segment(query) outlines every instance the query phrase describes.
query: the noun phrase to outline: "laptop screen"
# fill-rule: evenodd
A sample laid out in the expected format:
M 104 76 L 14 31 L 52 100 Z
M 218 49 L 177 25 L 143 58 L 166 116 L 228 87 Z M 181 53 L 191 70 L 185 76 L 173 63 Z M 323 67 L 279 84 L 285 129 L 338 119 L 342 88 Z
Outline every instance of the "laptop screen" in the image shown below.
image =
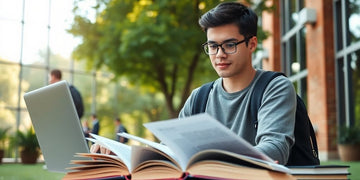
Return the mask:
M 64 80 L 59 82 L 25 93 L 24 98 L 27 108 L 39 142 L 41 150 L 43 154 L 48 171 L 61 172 L 67 172 L 66 168 L 70 167 L 70 161 L 75 159 L 74 154 L 83 152 L 85 153 L 89 152 L 89 148 L 84 136 L 80 120 L 79 120 L 70 92 L 68 83 Z

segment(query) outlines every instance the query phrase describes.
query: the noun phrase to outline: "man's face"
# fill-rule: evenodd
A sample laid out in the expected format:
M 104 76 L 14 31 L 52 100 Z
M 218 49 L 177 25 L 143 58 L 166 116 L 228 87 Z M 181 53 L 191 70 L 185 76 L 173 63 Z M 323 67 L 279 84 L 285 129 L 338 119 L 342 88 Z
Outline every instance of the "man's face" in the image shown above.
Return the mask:
M 251 57 L 252 52 L 256 49 L 256 36 L 250 39 L 248 46 L 247 47 L 245 42 L 240 44 L 236 45 L 236 52 L 231 54 L 227 54 L 219 47 L 217 54 L 209 55 L 212 65 L 220 77 L 227 78 L 235 78 L 242 75 L 242 73 L 246 72 L 246 68 L 252 68 Z M 239 30 L 237 26 L 233 24 L 229 24 L 220 26 L 207 29 L 207 35 L 208 43 L 212 43 L 221 44 L 225 42 L 232 42 L 236 43 L 245 39 L 245 37 L 239 33 Z
M 50 75 L 49 79 L 49 83 L 52 84 L 58 81 L 56 77 L 52 75 Z

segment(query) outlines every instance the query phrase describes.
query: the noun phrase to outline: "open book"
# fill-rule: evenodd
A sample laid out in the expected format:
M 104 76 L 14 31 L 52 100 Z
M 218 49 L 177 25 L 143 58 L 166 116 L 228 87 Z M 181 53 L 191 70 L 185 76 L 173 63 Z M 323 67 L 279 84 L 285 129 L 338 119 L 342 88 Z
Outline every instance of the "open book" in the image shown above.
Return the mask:
M 235 134 L 212 117 L 206 114 L 201 114 L 181 119 L 175 119 L 144 124 L 146 128 L 152 132 L 162 143 L 153 142 L 139 137 L 124 133 L 120 133 L 119 135 L 139 142 L 145 145 L 140 146 L 131 146 L 114 141 L 101 136 L 93 135 L 94 141 L 112 151 L 114 155 L 109 155 L 94 153 L 80 153 L 76 156 L 88 157 L 92 157 L 94 160 L 78 160 L 71 162 L 80 166 L 70 168 L 73 169 L 65 175 L 64 179 L 99 179 L 103 178 L 146 179 L 185 179 L 189 178 L 222 179 L 294 179 L 289 173 L 289 169 L 284 166 L 277 164 L 266 155 L 258 151 L 250 144 Z

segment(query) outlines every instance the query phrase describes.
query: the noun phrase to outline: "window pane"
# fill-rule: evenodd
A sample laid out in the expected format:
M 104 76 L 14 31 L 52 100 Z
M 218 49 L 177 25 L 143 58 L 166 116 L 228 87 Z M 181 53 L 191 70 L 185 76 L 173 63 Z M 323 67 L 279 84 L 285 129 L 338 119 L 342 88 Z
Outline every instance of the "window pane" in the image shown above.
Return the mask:
M 353 83 L 352 90 L 353 95 L 355 110 L 354 108 L 355 116 L 355 120 L 358 125 L 360 125 L 360 51 L 356 51 L 356 52 L 351 53 L 349 60 L 350 60 L 350 65 L 352 73 L 352 85 Z
M 23 0 L 0 0 L 0 20 L 3 21 L 15 21 L 20 22 L 22 17 Z M 15 11 L 14 10 L 14 9 L 19 9 Z
M 302 30 L 300 30 L 299 35 L 300 43 L 299 41 L 300 46 L 299 51 L 300 57 L 299 55 L 300 70 L 304 70 L 308 68 L 305 67 L 307 66 L 306 61 L 307 63 L 306 58 L 306 37 L 305 39 L 306 35 L 306 28 L 302 28 Z
M 90 74 L 74 74 L 74 80 L 73 84 L 78 90 L 80 92 L 83 99 L 84 105 L 84 115 L 82 119 L 87 118 L 90 116 L 92 108 L 91 105 L 93 100 L 92 97 L 93 89 L 94 89 L 92 85 L 93 85 L 93 76 Z
M 30 24 L 35 25 L 35 24 L 43 26 L 47 27 L 46 26 L 48 25 L 49 17 L 49 0 L 37 0 L 35 1 L 26 1 L 25 6 L 25 11 L 24 18 L 25 24 Z
M 337 51 L 341 50 L 343 47 L 343 30 L 342 26 L 343 24 L 341 10 L 341 1 L 337 1 L 334 3 L 335 7 L 335 28 L 336 36 L 335 34 L 336 41 L 335 46 Z
M 14 62 L 19 62 L 20 58 L 21 50 L 21 25 L 19 20 L 19 22 L 13 21 L 2 21 L 2 19 L 0 19 L 0 59 L 4 60 L 8 60 Z
M 359 42 L 360 38 L 360 1 L 358 0 L 349 0 L 348 12 L 349 12 L 348 22 L 350 37 L 350 43 L 352 44 L 358 42 Z
M 294 35 L 290 40 L 290 50 L 291 55 L 289 60 L 287 60 L 291 63 L 289 65 L 292 67 L 289 67 L 290 71 L 290 75 L 294 75 L 294 70 L 296 70 L 296 68 L 294 68 L 296 65 L 296 63 L 299 67 L 299 64 L 297 59 L 297 55 L 296 46 L 297 48 L 296 38 Z
M 290 20 L 289 18 L 290 22 L 290 29 L 294 27 L 296 24 L 299 18 L 298 15 L 297 11 L 296 2 L 298 0 L 290 0 L 289 3 L 290 3 L 289 6 Z
M 15 127 L 16 121 L 16 115 L 13 113 L 16 108 L 13 106 L 9 106 L 11 105 L 7 103 L 6 99 L 3 99 L 3 93 L 2 95 L 3 89 L 0 89 L 1 93 L 0 108 L 0 122 L 1 126 L 0 127 Z M 16 95 L 12 95 L 13 98 L 16 98 Z
M 28 129 L 31 125 L 32 126 L 31 118 L 30 117 L 28 111 L 20 111 L 20 125 L 19 129 L 22 130 Z
M 50 36 L 50 42 L 49 44 L 51 51 L 55 56 L 51 56 L 50 61 L 50 66 L 55 66 L 58 68 L 70 68 L 70 59 L 72 51 L 75 47 L 76 41 L 72 35 L 66 31 L 71 28 L 71 24 L 73 21 L 73 12 L 72 14 L 73 2 L 71 1 L 51 1 L 51 14 L 50 25 L 51 29 Z M 61 58 L 65 60 L 60 62 L 53 58 Z
M 15 64 L 0 64 L 0 70 L 1 74 L 0 79 L 0 84 L 2 84 L 0 87 L 0 102 L 5 106 L 10 108 L 14 108 L 17 106 L 18 100 L 18 90 L 17 92 L 19 81 L 19 66 Z
M 22 91 L 23 93 L 31 91 L 37 89 L 46 85 L 46 75 L 47 77 L 46 69 L 29 67 L 24 66 L 26 67 L 23 67 L 23 76 Z M 21 100 L 21 107 L 24 107 L 25 109 L 25 103 L 22 97 Z
M 70 68 L 71 60 L 67 57 L 65 57 L 61 54 L 51 52 L 51 54 L 49 58 L 49 66 L 53 68 L 61 69 L 64 68 L 68 69 Z
M 16 119 L 17 115 L 16 111 L 10 108 L 0 105 L 0 127 L 3 128 L 10 128 L 8 134 L 14 134 L 16 131 Z M 15 156 L 15 152 L 14 154 L 15 149 L 10 149 L 9 142 L 5 144 L 5 157 L 10 158 L 11 158 Z
M 299 20 L 299 14 L 300 10 L 304 7 L 303 3 L 304 4 L 303 0 L 284 0 L 281 2 L 282 8 L 283 19 L 282 17 L 283 25 L 283 34 L 285 33 L 295 26 Z
M 337 107 L 337 113 L 339 124 L 341 124 L 345 123 L 346 119 L 345 112 L 346 112 L 345 101 L 345 73 L 344 60 L 345 59 L 341 58 L 336 61 L 337 65 L 337 73 L 338 81 L 336 82 L 337 84 L 337 97 L 338 95 L 337 102 L 338 106 Z
M 21 20 L 22 16 L 23 0 L 11 0 L 13 1 L 5 0 L 0 0 L 0 59 L 10 60 L 15 62 L 19 62 L 20 56 L 20 50 L 21 30 Z M 14 9 L 19 9 L 15 12 Z
M 39 64 L 44 64 L 47 57 L 47 48 L 48 42 L 47 38 L 48 30 L 46 26 L 47 25 L 39 26 L 38 26 L 34 24 L 25 24 L 24 29 L 24 37 L 23 54 L 23 58 L 22 62 L 26 64 L 35 63 L 35 62 Z

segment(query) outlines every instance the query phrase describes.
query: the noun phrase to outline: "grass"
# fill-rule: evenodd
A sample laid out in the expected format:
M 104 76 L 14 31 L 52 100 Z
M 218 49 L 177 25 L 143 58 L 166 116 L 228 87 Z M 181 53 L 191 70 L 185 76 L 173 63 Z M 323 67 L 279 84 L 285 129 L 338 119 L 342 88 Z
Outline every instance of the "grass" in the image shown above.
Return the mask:
M 14 163 L 9 164 L 5 163 L 0 165 L 0 180 L 50 180 L 48 179 L 55 180 L 61 180 L 62 178 L 65 174 L 61 173 L 57 173 L 51 172 L 48 171 L 43 169 L 43 163 L 38 163 L 34 165 L 25 165 L 20 163 L 16 164 L 12 164 Z M 360 161 L 356 162 L 352 162 L 330 161 L 326 161 L 328 162 L 324 162 L 320 163 L 323 165 L 327 164 L 340 165 L 349 165 L 350 169 L 349 170 L 351 174 L 348 178 L 354 180 L 360 179 Z
M 348 165 L 350 166 L 349 171 L 351 173 L 348 177 L 349 179 L 354 180 L 360 180 L 360 161 L 352 162 L 333 161 L 328 161 L 324 162 L 321 162 L 321 165 Z
M 39 163 L 32 165 L 27 165 L 19 163 L 12 163 L 6 164 L 8 163 L 4 163 L 0 165 L 0 180 L 51 180 L 61 180 L 62 178 L 65 174 L 64 173 L 60 173 L 50 172 L 44 169 L 43 168 L 44 163 Z

